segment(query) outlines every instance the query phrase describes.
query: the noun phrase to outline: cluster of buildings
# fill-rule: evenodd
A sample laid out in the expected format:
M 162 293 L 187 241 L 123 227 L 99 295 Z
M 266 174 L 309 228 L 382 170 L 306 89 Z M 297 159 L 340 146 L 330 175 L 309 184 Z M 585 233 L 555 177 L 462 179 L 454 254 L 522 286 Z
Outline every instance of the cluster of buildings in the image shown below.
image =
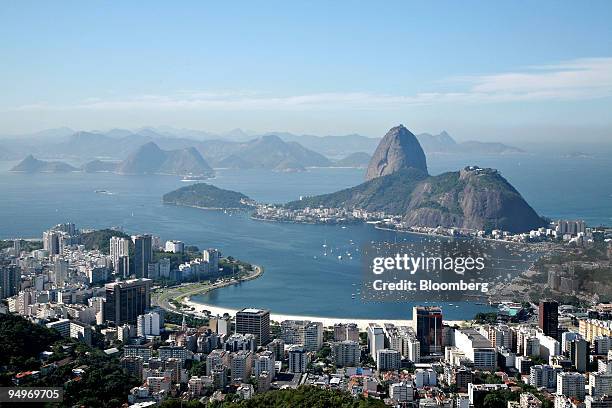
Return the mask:
M 385 212 L 373 212 L 360 209 L 326 208 L 316 208 L 306 207 L 302 209 L 290 209 L 280 206 L 265 204 L 258 204 L 253 214 L 253 218 L 274 221 L 286 222 L 307 223 L 344 224 L 366 221 L 364 222 L 373 222 L 380 221 L 386 218 Z
M 181 241 L 168 241 L 163 247 L 157 238 L 151 235 L 135 235 L 130 238 L 119 236 L 110 237 L 108 255 L 97 249 L 87 249 L 83 242 L 84 234 L 92 231 L 79 231 L 73 223 L 59 224 L 43 233 L 42 248 L 30 252 L 22 250 L 22 240 L 15 240 L 13 246 L 0 252 L 0 299 L 5 301 L 10 312 L 41 321 L 50 322 L 70 319 L 75 324 L 89 325 L 107 322 L 136 322 L 136 316 L 151 305 L 145 301 L 154 281 L 164 279 L 179 281 L 219 277 L 220 252 L 214 248 L 202 251 L 201 256 L 193 258 L 185 264 L 172 265 L 169 254 L 185 251 Z M 128 296 L 121 301 L 127 304 L 127 316 L 119 316 L 119 306 L 115 304 L 121 296 Z
M 434 306 L 413 307 L 412 321 L 401 325 L 390 323 L 339 323 L 329 327 L 315 320 L 287 320 L 273 323 L 269 310 L 246 308 L 233 315 L 210 316 L 206 325 L 191 327 L 184 315 L 181 326 L 166 324 L 167 311 L 150 303 L 154 281 L 176 274 L 194 277 L 219 271 L 220 253 L 216 250 L 207 250 L 189 261 L 177 264 L 167 274 L 166 256 L 153 254 L 162 248 L 151 235 L 137 235 L 131 238 L 111 237 L 109 255 L 97 250 L 86 250 L 80 241 L 80 232 L 69 223 L 47 231 L 43 239 L 43 248 L 29 252 L 22 249 L 20 240 L 0 253 L 0 296 L 6 304 L 0 312 L 18 314 L 58 331 L 61 335 L 91 344 L 94 337 L 102 339 L 106 353 L 119 357 L 122 367 L 141 381 L 140 385 L 130 391 L 128 401 L 135 407 L 154 405 L 169 397 L 208 401 L 223 400 L 229 393 L 247 399 L 258 393 L 303 385 L 342 390 L 354 395 L 381 399 L 390 406 L 467 408 L 482 406 L 488 395 L 518 395 L 517 400 L 507 401 L 509 407 L 531 408 L 551 404 L 557 408 L 581 408 L 612 407 L 612 306 L 601 304 L 591 309 L 581 309 L 544 300 L 534 307 L 538 319 L 508 319 L 509 314 L 500 313 L 498 322 L 483 324 L 467 321 L 459 326 L 444 323 L 442 308 Z M 170 240 L 162 247 L 173 254 L 184 250 L 184 244 Z M 562 229 L 579 233 L 580 225 L 559 224 Z M 48 363 L 38 375 L 51 372 L 55 363 Z M 506 301 L 508 310 L 525 306 Z
M 470 237 L 485 238 L 510 242 L 530 242 L 561 241 L 582 246 L 595 239 L 594 230 L 587 227 L 583 220 L 558 220 L 552 223 L 547 227 L 543 227 L 523 233 L 513 233 L 499 229 L 489 231 L 458 228 L 416 226 L 406 222 L 402 216 L 389 214 L 379 211 L 369 211 L 362 209 L 328 208 L 320 207 L 307 207 L 299 209 L 291 209 L 281 206 L 266 204 L 258 204 L 253 214 L 253 218 L 272 221 L 306 223 L 343 224 L 362 222 L 372 223 L 382 228 L 432 235 L 455 237 Z

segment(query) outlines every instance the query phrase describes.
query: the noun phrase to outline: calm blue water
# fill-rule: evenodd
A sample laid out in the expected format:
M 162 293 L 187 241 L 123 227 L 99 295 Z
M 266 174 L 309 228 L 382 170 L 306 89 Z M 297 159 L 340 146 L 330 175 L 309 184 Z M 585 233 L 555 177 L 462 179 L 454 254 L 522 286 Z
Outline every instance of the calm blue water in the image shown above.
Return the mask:
M 363 303 L 358 299 L 351 299 L 351 295 L 359 285 L 361 269 L 357 259 L 322 257 L 322 244 L 326 243 L 338 253 L 355 252 L 353 248 L 374 240 L 421 240 L 420 236 L 376 230 L 366 225 L 350 226 L 345 229 L 332 226 L 283 224 L 252 221 L 248 216 L 161 205 L 161 195 L 185 184 L 171 176 L 121 176 L 110 174 L 13 174 L 6 171 L 14 163 L 0 162 L 0 238 L 41 236 L 43 230 L 57 223 L 71 221 L 82 227 L 100 228 L 118 226 L 131 233 L 149 232 L 167 239 L 177 239 L 203 247 L 219 247 L 224 253 L 264 266 L 265 274 L 259 279 L 215 291 L 200 298 L 204 302 L 235 308 L 248 306 L 269 308 L 278 313 L 360 318 L 410 318 L 412 304 L 382 303 Z M 499 168 L 540 214 L 552 217 L 581 218 L 592 224 L 610 224 L 612 220 L 612 164 L 610 159 L 574 160 L 548 159 L 536 156 L 520 155 L 514 156 L 480 157 L 476 160 L 453 156 L 429 157 L 430 172 L 434 174 L 472 164 Z M 255 199 L 270 202 L 281 202 L 296 199 L 300 196 L 330 192 L 357 184 L 363 179 L 363 169 L 315 169 L 304 173 L 276 173 L 264 171 L 221 171 L 212 183 L 220 187 L 240 191 Z M 462 304 L 459 308 L 447 305 L 443 310 L 449 319 L 469 318 L 484 307 L 471 304 Z M 94 194 L 95 189 L 110 190 L 114 195 Z

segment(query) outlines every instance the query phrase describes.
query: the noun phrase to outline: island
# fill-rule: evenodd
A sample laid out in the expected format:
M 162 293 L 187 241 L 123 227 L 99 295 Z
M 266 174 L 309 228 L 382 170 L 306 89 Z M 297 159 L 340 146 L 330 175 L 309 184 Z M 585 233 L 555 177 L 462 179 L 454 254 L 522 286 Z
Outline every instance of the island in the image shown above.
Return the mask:
M 166 204 L 192 207 L 211 210 L 243 210 L 253 208 L 256 204 L 254 200 L 241 193 L 229 190 L 222 189 L 206 183 L 198 183 L 180 188 L 163 195 L 162 202 Z
M 46 161 L 37 159 L 32 155 L 30 154 L 19 163 L 10 169 L 11 172 L 32 173 L 62 173 L 78 171 L 78 169 L 66 163 L 59 161 Z

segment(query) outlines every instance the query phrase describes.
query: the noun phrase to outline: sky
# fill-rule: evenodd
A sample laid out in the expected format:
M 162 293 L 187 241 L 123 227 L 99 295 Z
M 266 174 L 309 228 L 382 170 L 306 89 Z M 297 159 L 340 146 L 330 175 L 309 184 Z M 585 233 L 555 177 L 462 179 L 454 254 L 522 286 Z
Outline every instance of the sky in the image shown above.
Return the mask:
M 381 137 L 387 129 L 401 122 L 415 133 L 447 131 L 459 140 L 533 141 L 612 140 L 612 1 L 432 1 L 412 2 L 307 1 L 163 2 L 149 1 L 67 2 L 18 2 L 3 2 L 0 8 L 0 135 L 20 134 L 64 126 L 83 130 L 169 126 L 220 132 L 240 128 L 256 132 L 279 131 L 319 135 L 356 133 Z

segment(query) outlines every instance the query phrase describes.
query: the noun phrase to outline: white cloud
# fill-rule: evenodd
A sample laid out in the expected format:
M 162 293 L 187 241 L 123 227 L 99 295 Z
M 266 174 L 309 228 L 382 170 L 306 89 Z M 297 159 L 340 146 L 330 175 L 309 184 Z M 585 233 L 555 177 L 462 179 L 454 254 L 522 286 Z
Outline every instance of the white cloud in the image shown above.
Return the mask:
M 70 111 L 74 110 L 117 111 L 135 110 L 154 111 L 183 110 L 339 110 L 383 110 L 396 109 L 408 106 L 459 103 L 473 104 L 530 101 L 569 101 L 612 97 L 612 58 L 592 58 L 573 60 L 551 65 L 529 67 L 521 71 L 458 77 L 445 81 L 458 89 L 451 92 L 424 92 L 411 95 L 397 95 L 366 92 L 331 92 L 296 95 L 274 95 L 251 91 L 225 91 L 221 92 L 179 91 L 171 95 L 144 95 L 120 99 L 89 98 L 85 100 L 61 105 L 56 104 L 38 103 L 19 106 L 11 110 L 30 111 Z

